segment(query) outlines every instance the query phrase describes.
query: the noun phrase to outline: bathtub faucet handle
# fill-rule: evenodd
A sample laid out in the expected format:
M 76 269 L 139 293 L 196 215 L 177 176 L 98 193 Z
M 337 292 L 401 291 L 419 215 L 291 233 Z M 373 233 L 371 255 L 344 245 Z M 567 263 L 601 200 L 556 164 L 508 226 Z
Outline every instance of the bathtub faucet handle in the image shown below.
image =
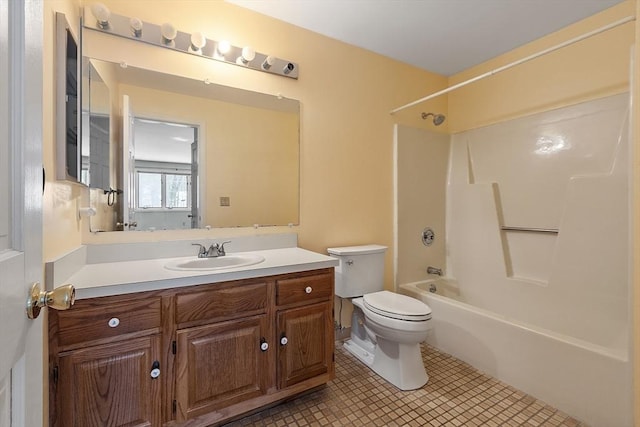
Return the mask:
M 427 274 L 432 274 L 440 276 L 443 274 L 441 269 L 430 266 L 428 267 L 427 268 Z

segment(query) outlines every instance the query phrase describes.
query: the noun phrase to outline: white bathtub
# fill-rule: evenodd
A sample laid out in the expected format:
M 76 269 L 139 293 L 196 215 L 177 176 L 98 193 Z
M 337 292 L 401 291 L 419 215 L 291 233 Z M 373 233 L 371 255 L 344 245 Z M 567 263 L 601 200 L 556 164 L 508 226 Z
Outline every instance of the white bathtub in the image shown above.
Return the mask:
M 529 326 L 483 309 L 464 303 L 455 281 L 443 279 L 401 284 L 398 291 L 423 301 L 431 307 L 433 314 L 433 329 L 427 341 L 431 345 L 468 363 L 478 369 L 537 398 L 594 427 L 621 427 L 632 426 L 632 367 L 628 356 L 616 351 L 552 332 Z M 429 292 L 430 285 L 435 285 L 438 293 Z

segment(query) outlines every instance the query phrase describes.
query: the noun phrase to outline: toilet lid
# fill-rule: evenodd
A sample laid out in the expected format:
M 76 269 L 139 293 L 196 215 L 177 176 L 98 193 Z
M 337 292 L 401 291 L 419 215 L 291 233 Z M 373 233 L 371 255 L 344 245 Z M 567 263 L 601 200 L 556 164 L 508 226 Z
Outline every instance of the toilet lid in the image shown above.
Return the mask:
M 374 292 L 363 296 L 365 307 L 374 312 L 383 316 L 401 320 L 416 321 L 423 321 L 431 319 L 431 310 L 429 306 L 418 300 L 408 296 L 386 291 Z

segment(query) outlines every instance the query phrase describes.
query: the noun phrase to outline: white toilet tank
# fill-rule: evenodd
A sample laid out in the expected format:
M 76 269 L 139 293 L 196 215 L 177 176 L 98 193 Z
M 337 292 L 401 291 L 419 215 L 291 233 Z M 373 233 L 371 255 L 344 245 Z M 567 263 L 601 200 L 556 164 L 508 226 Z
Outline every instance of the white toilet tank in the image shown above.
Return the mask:
M 329 255 L 339 260 L 340 264 L 336 267 L 335 286 L 335 295 L 342 298 L 357 297 L 369 293 L 380 291 L 384 289 L 384 257 L 387 247 L 379 245 L 365 245 L 361 246 L 337 247 L 327 249 Z

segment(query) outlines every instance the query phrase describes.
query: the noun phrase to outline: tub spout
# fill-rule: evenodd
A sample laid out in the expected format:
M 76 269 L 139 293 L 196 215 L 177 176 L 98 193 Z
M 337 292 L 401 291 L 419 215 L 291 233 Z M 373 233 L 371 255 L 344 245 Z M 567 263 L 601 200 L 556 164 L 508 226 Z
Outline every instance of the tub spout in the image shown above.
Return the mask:
M 440 276 L 443 274 L 441 269 L 430 266 L 427 269 L 427 274 L 432 274 Z

